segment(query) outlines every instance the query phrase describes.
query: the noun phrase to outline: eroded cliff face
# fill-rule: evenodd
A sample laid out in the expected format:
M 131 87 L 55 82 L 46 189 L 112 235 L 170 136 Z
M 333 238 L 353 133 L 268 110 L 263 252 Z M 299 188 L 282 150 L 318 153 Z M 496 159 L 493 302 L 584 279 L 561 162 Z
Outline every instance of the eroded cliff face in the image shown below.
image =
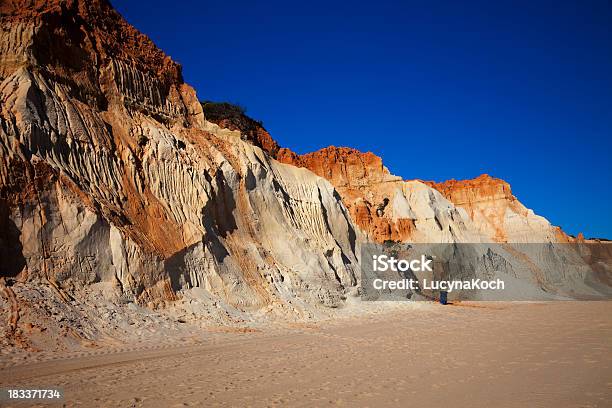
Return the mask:
M 329 147 L 313 153 L 298 155 L 287 149 L 280 149 L 277 156 L 279 161 L 306 168 L 327 179 L 334 185 L 349 211 L 351 217 L 368 240 L 381 243 L 383 247 L 403 248 L 396 243 L 455 244 L 467 243 L 475 245 L 455 245 L 450 253 L 473 252 L 479 266 L 477 271 L 472 269 L 469 262 L 457 269 L 456 273 L 467 273 L 472 270 L 475 277 L 483 279 L 498 275 L 513 281 L 513 289 L 506 292 L 507 300 L 547 299 L 559 295 L 573 297 L 599 298 L 611 295 L 610 284 L 611 268 L 609 246 L 573 246 L 564 244 L 585 241 L 580 237 L 574 239 L 525 207 L 513 195 L 507 182 L 484 175 L 472 180 L 458 181 L 452 180 L 442 183 L 423 182 L 418 180 L 405 181 L 390 174 L 378 156 L 347 148 Z
M 369 238 L 377 242 L 391 241 L 412 242 L 499 242 L 524 243 L 555 242 L 559 243 L 574 242 L 573 238 L 568 236 L 558 227 L 553 226 L 546 220 L 521 204 L 511 191 L 510 184 L 484 174 L 472 180 L 451 180 L 439 183 L 416 180 L 404 180 L 391 174 L 383 164 L 381 158 L 370 152 L 365 153 L 349 148 L 331 146 L 312 153 L 298 155 L 286 148 L 280 149 L 277 157 L 279 161 L 306 168 L 327 179 L 336 187 L 355 222 Z
M 67 299 L 76 288 L 100 282 L 114 286 L 117 297 L 155 306 L 177 299 L 177 292 L 193 287 L 201 288 L 218 301 L 243 310 L 268 310 L 274 313 L 303 313 L 318 305 L 339 306 L 349 290 L 357 284 L 356 268 L 359 234 L 330 183 L 308 171 L 278 163 L 259 147 L 242 140 L 240 132 L 224 129 L 205 120 L 201 106 L 192 88 L 182 82 L 181 68 L 120 17 L 105 1 L 56 1 L 52 2 L 22 1 L 2 4 L 0 83 L 0 240 L 10 244 L 2 249 L 13 256 L 0 259 L 3 276 L 49 284 Z
M 464 211 L 456 207 L 436 190 L 419 181 L 404 181 L 400 177 L 391 175 L 387 168 L 383 166 L 381 158 L 369 152 L 364 153 L 348 148 L 331 147 L 300 156 L 287 149 L 280 149 L 277 159 L 282 162 L 306 168 L 329 180 L 338 191 L 355 222 L 369 239 L 381 243 L 386 241 L 417 242 L 480 242 L 487 239 L 471 227 L 471 222 Z
M 352 149 L 331 147 L 301 156 L 279 146 L 259 123 L 238 112 L 208 111 L 209 121 L 193 89 L 182 81 L 181 68 L 102 0 L 19 1 L 1 2 L 0 59 L 0 277 L 23 283 L 18 298 L 30 293 L 33 304 L 43 302 L 50 296 L 72 306 L 84 288 L 99 287 L 114 304 L 135 303 L 153 308 L 186 301 L 201 316 L 215 310 L 231 319 L 258 315 L 302 318 L 345 305 L 347 297 L 358 292 L 360 247 L 365 243 L 391 241 L 445 243 L 464 242 L 565 242 L 571 239 L 519 203 L 505 182 L 484 176 L 472 181 L 437 183 L 406 181 L 389 173 L 378 156 Z M 528 272 L 525 279 L 552 291 L 568 278 L 544 271 Z M 76 323 L 84 318 L 66 305 L 66 314 Z M 77 335 L 90 338 L 83 330 Z M 101 314 L 98 323 L 107 321 Z
M 553 226 L 543 217 L 539 216 L 519 202 L 517 198 L 513 195 L 509 184 L 502 180 L 484 174 L 472 180 L 451 180 L 440 183 L 430 182 L 425 183 L 441 192 L 450 201 L 457 206 L 465 210 L 473 222 L 474 227 L 481 233 L 489 237 L 495 242 L 511 242 L 515 243 L 528 242 L 575 242 L 573 238 L 566 235 L 559 227 Z

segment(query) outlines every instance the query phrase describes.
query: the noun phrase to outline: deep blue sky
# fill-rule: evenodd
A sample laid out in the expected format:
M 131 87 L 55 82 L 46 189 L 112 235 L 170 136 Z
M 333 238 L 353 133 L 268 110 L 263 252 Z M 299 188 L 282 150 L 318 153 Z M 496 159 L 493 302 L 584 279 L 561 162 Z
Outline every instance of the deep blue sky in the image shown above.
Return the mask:
M 517 197 L 527 206 L 570 233 L 612 238 L 612 164 L 612 4 L 608 1 L 448 1 L 340 3 L 331 2 L 175 1 L 149 0 L 145 5 L 135 1 L 111 0 L 128 21 L 152 38 L 171 57 L 182 64 L 185 80 L 195 87 L 200 99 L 238 102 L 246 107 L 249 115 L 260 120 L 280 144 L 303 154 L 329 145 L 349 146 L 379 154 L 392 173 L 408 178 L 435 180 L 473 178 L 485 172 L 510 182 Z

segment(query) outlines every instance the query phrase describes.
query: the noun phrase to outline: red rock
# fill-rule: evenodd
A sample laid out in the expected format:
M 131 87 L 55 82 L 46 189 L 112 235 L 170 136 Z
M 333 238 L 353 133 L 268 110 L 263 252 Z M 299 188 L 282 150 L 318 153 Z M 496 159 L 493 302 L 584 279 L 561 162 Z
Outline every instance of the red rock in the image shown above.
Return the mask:
M 387 168 L 383 166 L 382 159 L 371 152 L 364 153 L 352 148 L 330 146 L 318 151 L 302 155 L 298 155 L 290 150 L 285 148 L 280 149 L 276 159 L 284 163 L 306 168 L 318 175 L 330 181 L 339 193 L 353 220 L 370 238 L 378 242 L 383 242 L 387 240 L 404 241 L 409 240 L 414 229 L 414 221 L 410 219 L 403 219 L 393 220 L 385 216 L 379 209 L 387 205 L 390 197 L 378 191 L 381 184 L 385 182 L 397 182 L 402 180 L 390 174 Z

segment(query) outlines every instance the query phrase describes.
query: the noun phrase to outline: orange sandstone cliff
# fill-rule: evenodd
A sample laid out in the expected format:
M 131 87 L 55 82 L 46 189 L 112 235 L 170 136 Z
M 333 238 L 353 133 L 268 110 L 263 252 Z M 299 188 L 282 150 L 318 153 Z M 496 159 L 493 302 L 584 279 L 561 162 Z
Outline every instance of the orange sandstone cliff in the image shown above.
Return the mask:
M 573 238 L 565 234 L 559 227 L 551 226 L 545 219 L 534 214 L 532 210 L 526 208 L 512 193 L 510 185 L 503 180 L 484 174 L 474 179 L 468 180 L 449 180 L 441 183 L 429 182 L 425 183 L 439 191 L 449 200 L 459 207 L 464 209 L 479 230 L 492 238 L 495 242 L 516 242 L 531 241 L 535 238 L 540 239 L 544 242 L 550 241 L 557 242 L 572 242 Z
M 328 313 L 330 308 L 360 307 L 359 302 L 346 300 L 359 293 L 361 248 L 373 242 L 395 241 L 437 243 L 510 242 L 567 242 L 570 238 L 518 202 L 505 182 L 484 175 L 474 180 L 430 183 L 393 176 L 376 155 L 347 148 L 329 147 L 303 156 L 280 148 L 260 123 L 245 116 L 244 110 L 221 103 L 201 102 L 194 89 L 183 81 L 180 66 L 128 23 L 104 0 L 7 0 L 0 3 L 0 286 L 28 312 L 18 320 L 12 307 L 10 331 L 17 337 L 29 327 L 25 316 L 37 313 L 49 328 L 47 310 L 62 319 L 56 326 L 78 339 L 91 339 L 104 324 L 115 326 L 98 306 L 137 304 L 154 309 L 182 305 L 190 319 L 226 324 L 261 318 L 306 319 Z M 553 292 L 567 282 L 584 282 L 584 276 L 571 272 L 561 277 L 554 261 L 550 269 L 523 278 Z M 36 312 L 28 305 L 47 305 Z M 122 307 L 123 315 L 134 308 Z
M 536 215 L 520 203 L 513 194 L 508 183 L 484 174 L 472 180 L 437 182 L 404 181 L 390 173 L 379 157 L 370 152 L 365 153 L 349 148 L 331 146 L 312 153 L 298 155 L 288 149 L 280 149 L 277 157 L 279 161 L 308 169 L 330 181 L 338 191 L 356 224 L 372 239 L 378 242 L 391 241 L 420 241 L 441 234 L 416 234 L 419 224 L 421 228 L 427 217 L 418 217 L 408 199 L 408 211 L 401 212 L 401 205 L 397 206 L 399 196 L 409 197 L 405 190 L 413 190 L 424 185 L 432 188 L 463 212 L 450 219 L 458 225 L 448 224 L 449 232 L 455 227 L 454 233 L 450 238 L 460 240 L 468 236 L 478 241 L 505 242 L 572 242 L 573 238 L 568 236 L 558 227 L 553 226 L 544 218 Z M 435 208 L 435 195 L 430 191 L 429 205 Z M 458 234 L 465 224 L 472 233 Z M 442 224 L 440 214 L 434 214 L 437 226 Z M 461 215 L 465 215 L 467 219 L 461 220 Z
M 381 158 L 370 152 L 364 153 L 351 148 L 330 146 L 315 152 L 302 155 L 298 155 L 286 148 L 280 149 L 277 158 L 280 162 L 306 168 L 331 182 L 339 193 L 352 218 L 356 223 L 369 237 L 378 242 L 383 242 L 387 240 L 402 241 L 409 241 L 415 228 L 414 219 L 407 217 L 400 217 L 392 218 L 384 215 L 389 212 L 390 197 L 381 189 L 387 184 L 392 185 L 401 183 L 401 179 L 390 174 L 387 168 L 383 166 Z
M 58 290 L 62 297 L 78 297 L 78 293 L 94 283 L 116 298 L 153 307 L 162 306 L 179 298 L 177 294 L 199 287 L 220 310 L 271 309 L 273 313 L 315 313 L 317 305 L 338 306 L 356 284 L 358 234 L 330 183 L 309 172 L 272 160 L 276 144 L 265 132 L 243 122 L 218 124 L 205 119 L 204 110 L 193 89 L 183 82 L 180 66 L 131 26 L 104 0 L 3 1 L 1 5 L 0 64 L 0 241 L 3 255 L 0 259 L 1 275 L 26 282 L 42 282 Z

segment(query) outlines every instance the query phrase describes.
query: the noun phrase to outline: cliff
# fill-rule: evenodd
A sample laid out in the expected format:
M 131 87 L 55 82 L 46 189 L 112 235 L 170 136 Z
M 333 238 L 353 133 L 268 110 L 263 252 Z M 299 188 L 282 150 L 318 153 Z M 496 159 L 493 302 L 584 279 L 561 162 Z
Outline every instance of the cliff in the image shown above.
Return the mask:
M 386 240 L 405 241 L 410 239 L 415 228 L 414 218 L 408 214 L 404 217 L 390 216 L 389 195 L 380 190 L 384 185 L 396 186 L 401 179 L 390 174 L 388 169 L 384 167 L 380 158 L 371 153 L 363 153 L 351 148 L 337 148 L 332 146 L 315 152 L 299 156 L 288 149 L 284 148 L 279 151 L 277 158 L 280 162 L 306 168 L 331 182 L 339 193 L 352 218 L 367 236 L 378 242 L 382 242 Z
M 391 241 L 419 242 L 574 242 L 558 227 L 553 226 L 546 220 L 521 204 L 511 191 L 510 185 L 502 180 L 483 175 L 471 180 L 458 181 L 454 180 L 439 183 L 416 180 L 404 181 L 399 177 L 391 175 L 379 157 L 370 152 L 365 153 L 349 148 L 331 146 L 312 153 L 298 155 L 286 148 L 280 149 L 277 159 L 282 162 L 309 169 L 316 174 L 329 180 L 339 192 L 353 219 L 366 235 L 377 242 Z M 418 191 L 427 196 L 417 201 Z
M 471 242 L 568 242 L 570 238 L 518 202 L 505 182 L 485 176 L 471 181 L 436 183 L 407 181 L 391 174 L 378 156 L 348 148 L 331 147 L 302 156 L 279 147 L 262 125 L 229 105 L 201 103 L 192 88 L 183 82 L 180 67 L 126 21 L 104 0 L 20 0 L 1 3 L 0 60 L 0 283 L 11 302 L 10 331 L 15 342 L 36 324 L 50 328 L 49 316 L 60 316 L 61 326 L 74 338 L 89 339 L 109 320 L 102 314 L 96 324 L 86 323 L 101 305 L 99 295 L 112 305 L 138 304 L 153 309 L 181 305 L 189 310 L 190 318 L 228 324 L 259 318 L 306 319 L 349 304 L 349 297 L 358 295 L 360 250 L 364 244 L 389 241 L 442 243 Z M 553 261 L 551 271 L 536 272 L 523 278 L 550 291 L 584 278 L 576 274 L 560 278 Z M 29 320 L 19 319 L 19 303 L 27 313 Z
M 545 219 L 524 206 L 512 193 L 510 185 L 504 181 L 484 174 L 472 180 L 451 180 L 439 183 L 431 182 L 426 183 L 442 193 L 447 199 L 466 211 L 478 231 L 490 237 L 497 242 L 574 242 L 573 238 L 565 234 L 559 227 L 553 226 Z
M 117 296 L 153 306 L 177 299 L 176 292 L 198 285 L 231 307 L 261 309 L 276 304 L 275 310 L 303 309 L 307 304 L 337 306 L 349 288 L 355 285 L 356 232 L 331 184 L 311 173 L 275 162 L 267 153 L 242 138 L 241 132 L 225 129 L 205 120 L 202 108 L 192 88 L 183 83 L 180 67 L 128 23 L 105 1 L 6 2 L 2 4 L 0 114 L 0 208 L 3 242 L 12 243 L 7 251 L 15 256 L 0 259 L 3 274 L 24 281 L 43 281 L 67 293 L 100 281 L 115 286 Z

